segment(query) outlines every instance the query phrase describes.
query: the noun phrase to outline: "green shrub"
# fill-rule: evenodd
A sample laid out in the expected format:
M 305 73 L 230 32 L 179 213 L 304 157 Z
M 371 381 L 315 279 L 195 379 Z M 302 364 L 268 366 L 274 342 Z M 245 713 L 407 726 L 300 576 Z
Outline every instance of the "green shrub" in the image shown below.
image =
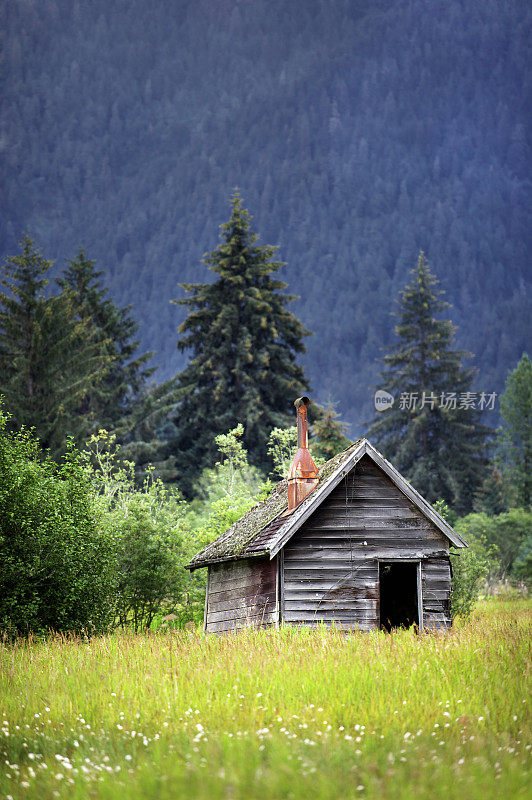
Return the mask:
M 488 546 L 481 525 L 481 530 L 474 533 L 470 530 L 464 531 L 461 522 L 456 515 L 443 500 L 438 500 L 434 505 L 437 512 L 465 538 L 469 546 L 463 549 L 457 549 L 451 548 L 450 555 L 452 567 L 452 580 L 451 611 L 453 619 L 459 616 L 464 619 L 468 618 L 479 596 L 483 584 L 492 569 L 496 568 L 493 549 Z M 468 515 L 472 517 L 483 517 L 486 515 Z
M 451 549 L 451 559 L 453 575 L 452 580 L 451 611 L 453 619 L 459 616 L 463 619 L 467 619 L 479 597 L 482 586 L 489 573 L 489 558 L 472 548 L 456 550 Z
M 85 464 L 73 447 L 59 466 L 41 452 L 34 436 L 26 430 L 15 433 L 7 432 L 9 417 L 0 410 L 0 580 L 0 631 L 9 634 L 41 633 L 48 631 L 101 631 L 107 629 L 113 620 L 108 600 L 112 588 L 113 540 L 103 534 L 91 503 L 91 478 Z
M 483 513 L 473 513 L 455 521 L 454 528 L 470 544 L 466 550 L 450 551 L 453 570 L 452 595 L 452 615 L 468 617 L 485 580 L 496 581 L 509 577 L 525 581 L 529 586 L 532 580 L 532 513 L 523 509 L 511 509 L 507 512 L 494 516 Z
M 101 430 L 97 435 L 92 436 L 84 458 L 92 478 L 92 490 L 91 501 L 101 528 L 115 544 L 114 557 L 114 582 L 111 600 L 117 623 L 124 627 L 131 627 L 137 632 L 150 626 L 155 617 L 164 614 L 176 614 L 182 623 L 194 618 L 194 612 L 190 607 L 190 594 L 187 590 L 190 578 L 183 566 L 198 546 L 184 522 L 186 505 L 176 493 L 166 489 L 160 480 L 153 480 L 149 474 L 140 488 L 135 485 L 133 463 L 121 461 L 118 455 L 115 436 Z
M 522 546 L 532 530 L 532 511 L 521 508 L 513 508 L 508 511 L 493 518 L 493 543 L 497 548 L 498 556 L 501 567 L 501 575 L 512 575 L 515 562 Z
M 513 575 L 513 567 L 521 547 L 532 528 L 532 512 L 518 508 L 513 508 L 506 512 L 495 516 L 490 516 L 484 513 L 473 513 L 456 521 L 455 528 L 469 543 L 482 543 L 490 550 L 490 571 L 492 579 L 500 579 Z
M 529 588 L 532 587 L 532 531 L 530 531 L 522 542 L 513 566 L 513 575 L 516 579 L 524 582 Z

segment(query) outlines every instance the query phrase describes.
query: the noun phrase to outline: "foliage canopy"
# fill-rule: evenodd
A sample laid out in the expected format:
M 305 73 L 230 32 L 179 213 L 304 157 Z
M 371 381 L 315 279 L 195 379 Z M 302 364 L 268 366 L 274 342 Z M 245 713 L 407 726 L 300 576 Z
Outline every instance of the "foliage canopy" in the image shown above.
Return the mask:
M 462 365 L 467 353 L 451 349 L 455 330 L 450 321 L 438 319 L 438 315 L 450 306 L 441 299 L 442 292 L 437 289 L 437 281 L 421 252 L 416 266 L 411 272 L 411 279 L 401 295 L 396 332 L 397 340 L 383 360 L 385 365 L 381 375 L 381 387 L 395 396 L 393 406 L 377 415 L 368 432 L 369 436 L 392 462 L 430 502 L 443 497 L 459 514 L 471 510 L 474 493 L 482 481 L 486 470 L 485 439 L 490 431 L 480 423 L 480 413 L 467 398 L 472 386 L 473 370 Z
M 188 495 L 194 491 L 194 479 L 215 459 L 214 438 L 241 423 L 244 427 L 243 442 L 252 463 L 265 467 L 266 445 L 271 429 L 291 423 L 293 412 L 292 401 L 307 388 L 303 370 L 296 362 L 297 355 L 304 352 L 303 337 L 308 333 L 287 307 L 293 297 L 283 293 L 286 284 L 272 276 L 282 265 L 272 260 L 277 247 L 256 245 L 257 235 L 250 230 L 250 216 L 236 191 L 232 198 L 230 219 L 222 225 L 221 241 L 217 248 L 205 257 L 204 262 L 217 277 L 211 284 L 181 284 L 190 296 L 176 301 L 190 310 L 180 329 L 179 350 L 192 350 L 191 360 L 179 377 L 180 397 L 176 422 L 178 431 L 174 446 L 179 474 L 178 484 Z
M 145 365 L 153 354 L 149 353 L 138 355 L 139 342 L 134 339 L 138 326 L 131 316 L 130 307 L 122 308 L 117 307 L 102 284 L 103 270 L 97 271 L 93 260 L 88 259 L 84 251 L 80 250 L 76 257 L 70 261 L 57 282 L 61 289 L 70 292 L 78 317 L 89 321 L 95 339 L 100 345 L 106 356 L 109 366 L 101 378 L 90 387 L 81 399 L 78 414 L 88 418 L 94 430 L 103 429 L 117 431 L 122 439 L 132 426 L 133 409 L 139 398 L 149 376 L 153 374 L 155 367 L 149 368 Z
M 515 489 L 517 505 L 530 506 L 532 497 L 532 363 L 525 352 L 516 367 L 508 376 L 504 393 L 501 399 L 501 415 L 503 419 L 503 425 L 498 431 L 497 446 L 499 463 L 504 474 L 511 482 Z
M 90 477 L 78 452 L 71 446 L 59 467 L 48 455 L 43 456 L 37 442 L 28 431 L 8 433 L 9 417 L 0 410 L 0 562 L 0 629 L 9 634 L 25 634 L 29 632 L 66 631 L 103 631 L 113 622 L 108 598 L 112 592 L 115 562 L 114 556 L 115 538 L 103 531 L 92 506 L 92 489 Z
M 52 264 L 39 253 L 30 238 L 26 237 L 21 243 L 22 254 L 5 259 L 2 283 L 6 291 L 0 293 L 0 384 L 15 425 L 34 428 L 43 447 L 50 450 L 58 458 L 64 450 L 68 434 L 80 442 L 89 430 L 89 422 L 80 411 L 82 402 L 108 371 L 111 360 L 107 351 L 107 342 L 95 334 L 95 329 L 83 310 L 79 313 L 75 295 L 67 285 L 59 295 L 46 296 L 47 276 Z

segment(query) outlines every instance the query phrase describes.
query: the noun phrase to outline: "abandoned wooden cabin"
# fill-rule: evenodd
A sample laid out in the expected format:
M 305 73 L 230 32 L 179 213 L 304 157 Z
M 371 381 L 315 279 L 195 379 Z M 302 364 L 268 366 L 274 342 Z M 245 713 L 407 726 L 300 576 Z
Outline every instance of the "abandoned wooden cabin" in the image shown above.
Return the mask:
M 358 441 L 317 470 L 308 450 L 306 415 L 308 397 L 296 400 L 298 427 L 298 448 L 287 479 L 278 483 L 268 498 L 250 510 L 221 536 L 193 558 L 187 568 L 192 570 L 203 567 L 208 569 L 204 625 L 205 632 L 227 632 L 250 626 L 262 626 L 335 624 L 345 629 L 373 630 L 415 625 L 420 629 L 450 628 L 451 566 L 449 556 L 449 545 L 460 548 L 468 545 L 365 438 Z

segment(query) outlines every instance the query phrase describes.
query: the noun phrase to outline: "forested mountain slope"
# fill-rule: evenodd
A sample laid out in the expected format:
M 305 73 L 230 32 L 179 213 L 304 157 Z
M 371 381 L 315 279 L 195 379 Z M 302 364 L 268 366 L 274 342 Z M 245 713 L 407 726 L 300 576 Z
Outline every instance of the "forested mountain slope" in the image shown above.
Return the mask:
M 237 184 L 263 243 L 279 244 L 289 291 L 301 295 L 292 309 L 315 335 L 307 340 L 307 371 L 319 400 L 331 395 L 354 429 L 372 414 L 372 389 L 379 367 L 376 358 L 393 337 L 393 304 L 422 248 L 452 303 L 459 345 L 475 353 L 479 389 L 502 392 L 504 377 L 530 342 L 532 241 L 530 147 L 532 7 L 521 0 L 117 0 L 11 0 L 2 4 L 3 73 L 1 254 L 14 253 L 22 232 L 29 232 L 60 270 L 81 244 L 103 270 L 116 302 L 133 304 L 144 348 L 155 350 L 160 380 L 183 368 L 185 359 L 176 351 L 176 330 L 184 312 L 169 301 L 182 295 L 177 282 L 209 279 L 201 255 L 217 245 L 218 226 L 228 218 L 230 190 Z

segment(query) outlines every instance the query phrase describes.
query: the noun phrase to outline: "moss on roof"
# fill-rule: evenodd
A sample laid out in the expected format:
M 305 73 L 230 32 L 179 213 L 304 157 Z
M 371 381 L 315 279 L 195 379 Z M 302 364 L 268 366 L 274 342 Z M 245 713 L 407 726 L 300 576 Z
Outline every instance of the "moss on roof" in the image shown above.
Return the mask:
M 217 561 L 228 559 L 238 558 L 258 534 L 287 508 L 288 482 L 285 478 L 277 484 L 267 498 L 256 505 L 247 512 L 224 533 L 194 557 L 187 566 L 192 569 Z M 325 482 L 349 457 L 359 444 L 358 440 L 348 448 L 335 456 L 319 468 L 319 485 Z
M 356 440 L 352 445 L 329 460 L 319 468 L 319 484 L 324 483 L 349 457 L 360 444 L 360 440 Z

